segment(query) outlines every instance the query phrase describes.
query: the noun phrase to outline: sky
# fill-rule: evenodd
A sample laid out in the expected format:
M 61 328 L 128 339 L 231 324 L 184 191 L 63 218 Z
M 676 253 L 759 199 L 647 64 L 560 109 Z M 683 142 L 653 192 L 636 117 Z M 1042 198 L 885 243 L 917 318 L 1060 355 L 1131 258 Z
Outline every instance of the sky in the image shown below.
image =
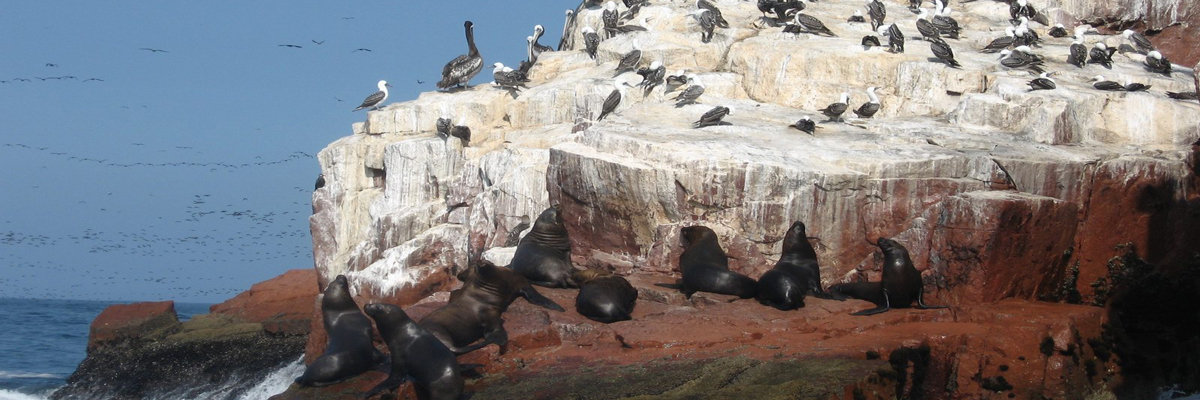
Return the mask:
M 525 56 L 525 39 L 539 23 L 547 28 L 541 44 L 557 46 L 565 10 L 577 7 L 579 1 L 387 1 L 361 2 L 299 1 L 205 1 L 104 2 L 100 1 L 6 1 L 0 11 L 0 297 L 143 301 L 219 302 L 289 269 L 313 268 L 308 219 L 314 182 L 320 171 L 315 155 L 328 144 L 351 133 L 351 124 L 366 119 L 364 111 L 350 112 L 385 79 L 392 85 L 388 103 L 415 99 L 420 92 L 434 90 L 444 63 L 467 51 L 462 21 L 474 21 L 477 44 L 487 66 L 497 61 L 514 66 Z M 471 83 L 491 82 L 490 66 Z

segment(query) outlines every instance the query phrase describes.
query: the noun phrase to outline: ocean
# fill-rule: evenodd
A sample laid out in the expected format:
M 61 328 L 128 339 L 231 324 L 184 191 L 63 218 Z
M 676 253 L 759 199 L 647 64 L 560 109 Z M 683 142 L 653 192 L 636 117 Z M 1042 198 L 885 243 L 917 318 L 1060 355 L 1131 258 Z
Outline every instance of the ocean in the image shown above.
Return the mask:
M 90 323 L 107 306 L 124 302 L 0 298 L 0 356 L 0 400 L 44 400 L 55 390 L 64 385 L 66 380 L 85 357 Z M 304 366 L 298 360 L 267 376 L 259 386 L 242 396 L 245 400 L 263 399 L 283 391 L 302 370 Z M 175 309 L 181 320 L 189 319 L 193 315 L 207 313 L 210 304 L 175 303 Z M 209 398 L 224 398 L 221 387 L 213 387 Z

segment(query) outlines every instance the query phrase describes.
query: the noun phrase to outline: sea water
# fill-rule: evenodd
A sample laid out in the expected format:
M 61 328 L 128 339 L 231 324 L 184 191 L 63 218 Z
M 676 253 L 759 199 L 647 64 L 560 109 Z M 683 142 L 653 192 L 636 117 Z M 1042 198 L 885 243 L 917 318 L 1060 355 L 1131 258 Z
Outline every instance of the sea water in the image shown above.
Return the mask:
M 85 357 L 90 323 L 106 307 L 123 302 L 0 298 L 0 400 L 44 400 L 55 390 L 64 385 L 66 380 Z M 259 386 L 243 395 L 245 399 L 263 399 L 283 391 L 304 366 L 298 360 L 267 376 Z M 175 309 L 181 320 L 186 320 L 194 315 L 208 312 L 209 304 L 175 303 Z M 224 398 L 221 387 L 214 387 L 206 398 Z

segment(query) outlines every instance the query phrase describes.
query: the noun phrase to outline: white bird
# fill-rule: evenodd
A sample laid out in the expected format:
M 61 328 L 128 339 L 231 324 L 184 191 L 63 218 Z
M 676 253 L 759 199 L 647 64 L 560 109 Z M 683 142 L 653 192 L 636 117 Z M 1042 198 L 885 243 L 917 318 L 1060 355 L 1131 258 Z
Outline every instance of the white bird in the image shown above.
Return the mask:
M 379 109 L 376 107 L 388 98 L 388 87 L 392 87 L 384 80 L 380 80 L 377 84 L 378 90 L 365 98 L 360 106 L 351 111 L 357 111 L 366 108 Z

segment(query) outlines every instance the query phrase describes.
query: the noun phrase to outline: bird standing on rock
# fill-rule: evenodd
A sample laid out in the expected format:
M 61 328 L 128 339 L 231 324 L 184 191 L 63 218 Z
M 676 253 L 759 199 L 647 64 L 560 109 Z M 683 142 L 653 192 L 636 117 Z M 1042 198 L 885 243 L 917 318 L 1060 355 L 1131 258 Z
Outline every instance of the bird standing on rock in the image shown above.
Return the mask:
M 944 41 L 939 39 L 931 42 L 931 50 L 935 56 L 953 68 L 961 68 L 961 65 L 955 60 L 953 52 L 949 45 Z
M 880 110 L 881 104 L 875 93 L 876 87 L 869 87 L 866 91 L 869 101 L 863 104 L 857 109 L 853 110 L 854 114 L 861 118 L 870 118 Z
M 1108 69 L 1112 69 L 1112 62 L 1111 55 L 1116 51 L 1108 48 L 1103 42 L 1097 42 L 1091 50 L 1090 49 L 1088 63 L 1104 65 L 1103 66 Z
M 829 121 L 842 121 L 841 116 L 848 108 L 849 96 L 849 92 L 843 92 L 839 102 L 829 104 L 828 106 L 817 111 L 822 111 L 822 114 L 830 118 Z
M 378 109 L 378 105 L 382 104 L 382 102 L 386 100 L 388 96 L 388 92 L 387 88 L 392 86 L 384 80 L 380 80 L 377 84 L 378 90 L 365 98 L 360 106 L 351 111 L 356 111 L 367 108 Z
M 803 116 L 802 118 L 798 120 L 794 123 L 788 126 L 812 135 L 815 135 L 815 131 L 817 127 L 814 121 L 807 116 Z
M 619 85 L 614 84 L 614 89 L 604 101 L 602 105 L 602 109 L 596 121 L 601 121 L 608 115 L 615 111 L 623 98 L 622 91 Z
M 702 115 L 699 120 L 692 124 L 693 128 L 701 128 L 709 126 L 722 125 L 729 125 L 729 123 L 722 120 L 722 119 L 731 112 L 730 108 L 723 106 L 717 106 Z

